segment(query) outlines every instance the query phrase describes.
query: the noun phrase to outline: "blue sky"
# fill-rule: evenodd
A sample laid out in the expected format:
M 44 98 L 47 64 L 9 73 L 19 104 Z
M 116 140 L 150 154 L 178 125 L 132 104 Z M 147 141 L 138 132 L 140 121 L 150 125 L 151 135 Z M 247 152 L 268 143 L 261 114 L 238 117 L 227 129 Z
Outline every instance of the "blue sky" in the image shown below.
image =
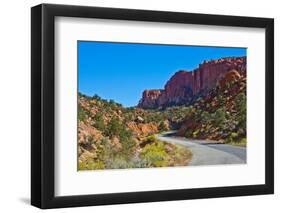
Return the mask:
M 78 91 L 92 97 L 95 93 L 105 99 L 111 99 L 125 106 L 136 106 L 141 97 L 144 89 L 162 89 L 171 76 L 177 71 L 182 69 L 191 71 L 205 60 L 216 59 L 224 57 L 241 56 L 246 56 L 246 48 L 229 48 L 215 47 L 193 46 L 158 45 L 152 44 L 116 43 L 106 42 L 78 41 Z

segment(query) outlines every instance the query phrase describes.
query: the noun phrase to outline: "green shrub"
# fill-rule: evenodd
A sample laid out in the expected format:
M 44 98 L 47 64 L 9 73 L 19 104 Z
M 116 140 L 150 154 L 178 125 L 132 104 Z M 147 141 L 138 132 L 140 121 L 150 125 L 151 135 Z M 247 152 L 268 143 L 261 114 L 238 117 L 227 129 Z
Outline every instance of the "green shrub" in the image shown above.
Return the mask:
M 136 145 L 136 141 L 134 140 L 132 136 L 133 136 L 132 131 L 125 126 L 118 118 L 112 118 L 108 124 L 106 130 L 105 129 L 105 134 L 111 138 L 115 137 L 114 136 L 119 138 L 119 140 L 122 145 L 122 149 L 121 151 L 123 155 L 127 158 L 131 158 L 130 157 L 133 153 Z
M 166 151 L 165 150 L 164 144 L 160 142 L 158 142 L 156 143 L 150 144 L 145 146 L 141 152 L 140 155 L 142 159 L 146 162 L 147 162 L 147 167 L 161 167 L 168 166 L 168 157 L 169 157 Z
M 195 138 L 197 138 L 198 135 L 200 130 L 199 129 L 197 130 L 192 133 L 192 137 Z
M 238 137 L 238 133 L 234 132 L 232 132 L 230 136 L 232 139 L 233 140 L 235 141 L 235 139 L 236 141 Z
M 187 138 L 191 138 L 192 137 L 192 133 L 193 133 L 191 129 L 188 129 L 185 133 L 185 135 L 183 135 Z
M 96 94 L 95 95 L 94 94 L 92 98 L 99 101 L 102 100 L 101 97 Z
M 168 129 L 164 122 L 165 121 L 160 121 L 159 128 L 160 132 L 167 131 Z
M 246 129 L 246 124 L 247 108 L 246 95 L 243 93 L 239 93 L 241 94 L 237 95 L 236 99 L 235 99 L 238 110 L 238 115 L 237 120 L 238 118 L 239 125 L 241 128 Z
M 201 115 L 202 121 L 204 123 L 209 123 L 211 120 L 211 116 L 207 111 L 203 111 Z
M 156 135 L 151 135 L 147 137 L 145 141 L 145 142 L 149 143 L 153 143 L 157 141 L 156 137 L 154 136 Z
M 105 169 L 105 166 L 103 162 L 99 160 L 97 161 L 91 161 L 83 162 L 79 162 L 78 169 L 79 170 L 90 170 Z
M 78 106 L 78 117 L 79 121 L 84 121 L 86 119 L 87 115 L 86 111 L 80 106 Z
M 240 141 L 241 146 L 246 146 L 247 144 L 247 139 L 246 138 L 242 138 Z
M 220 108 L 215 112 L 214 117 L 214 122 L 217 127 L 222 128 L 224 127 L 226 120 L 226 111 L 224 107 L 223 107 L 221 108 Z
M 235 132 L 234 132 L 230 133 L 230 135 L 226 138 L 225 142 L 228 143 L 239 143 L 240 142 L 239 138 L 239 134 Z
M 103 116 L 101 112 L 97 112 L 95 116 L 94 115 L 93 119 L 95 123 L 94 122 L 94 127 L 95 127 L 99 130 L 103 132 L 105 129 L 105 124 L 103 118 Z
M 246 147 L 247 143 L 247 139 L 243 137 L 244 138 L 237 138 L 235 141 L 231 136 L 229 137 L 224 141 L 227 143 L 232 145 Z
M 121 140 L 125 138 L 131 138 L 132 136 L 132 131 L 128 129 L 127 128 L 118 118 L 112 118 L 108 124 L 106 131 L 106 134 L 110 137 L 116 136 L 120 138 Z
M 118 118 L 112 118 L 108 124 L 107 127 L 106 132 L 105 130 L 106 135 L 112 138 L 114 136 L 119 136 L 119 135 L 122 130 L 122 128 L 123 128 L 121 123 Z
M 132 162 L 121 156 L 116 156 L 114 157 L 106 160 L 106 168 L 109 169 L 118 169 L 133 168 L 134 166 Z
M 128 138 L 121 140 L 122 145 L 122 149 L 121 152 L 124 157 L 124 158 L 129 159 L 132 157 L 136 148 L 136 144 L 137 144 L 135 140 L 131 138 Z

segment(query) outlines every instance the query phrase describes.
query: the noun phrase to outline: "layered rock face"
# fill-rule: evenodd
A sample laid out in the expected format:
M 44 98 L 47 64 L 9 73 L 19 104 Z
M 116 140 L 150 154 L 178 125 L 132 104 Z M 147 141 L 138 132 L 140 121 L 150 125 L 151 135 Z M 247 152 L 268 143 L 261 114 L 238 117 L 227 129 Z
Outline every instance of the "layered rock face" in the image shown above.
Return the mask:
M 204 61 L 201 65 L 200 63 L 198 68 L 192 71 L 187 71 L 181 70 L 175 73 L 171 78 L 166 84 L 163 90 L 144 90 L 142 98 L 139 102 L 138 107 L 148 109 L 178 105 L 189 104 L 196 98 L 201 95 L 206 94 L 210 89 L 214 88 L 217 84 L 227 72 L 235 70 L 240 74 L 244 74 L 246 71 L 246 57 L 232 57 L 230 58 L 224 58 L 216 60 Z

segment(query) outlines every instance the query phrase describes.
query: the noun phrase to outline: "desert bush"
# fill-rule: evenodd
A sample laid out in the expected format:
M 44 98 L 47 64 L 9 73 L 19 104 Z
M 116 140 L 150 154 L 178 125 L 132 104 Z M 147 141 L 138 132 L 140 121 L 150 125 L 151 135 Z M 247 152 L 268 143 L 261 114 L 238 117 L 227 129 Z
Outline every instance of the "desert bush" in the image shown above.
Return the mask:
M 98 100 L 98 101 L 102 100 L 101 97 L 96 94 L 92 96 L 92 99 Z
M 206 111 L 203 111 L 201 114 L 201 118 L 203 123 L 207 123 L 206 124 L 211 122 L 211 114 Z
M 129 122 L 135 120 L 135 119 L 134 115 L 130 112 L 126 113 L 125 111 L 124 118 L 124 122 Z
M 106 168 L 109 169 L 119 169 L 132 168 L 133 166 L 133 164 L 125 158 L 121 156 L 116 156 L 112 158 L 106 160 Z
M 214 117 L 214 123 L 217 127 L 222 128 L 224 127 L 226 120 L 226 111 L 224 107 L 220 108 L 217 110 L 216 111 L 214 114 L 213 119 Z
M 233 131 L 230 135 L 230 137 L 233 139 L 231 140 L 235 140 L 234 141 L 238 139 L 238 133 L 234 132 Z
M 148 144 L 151 144 L 157 142 L 157 140 L 155 136 L 156 135 L 151 135 L 147 137 L 143 140 L 142 141 L 142 142 L 138 145 L 142 148 Z
M 136 144 L 137 144 L 135 140 L 131 138 L 126 138 L 122 140 L 121 139 L 122 148 L 121 152 L 124 157 L 124 158 L 129 159 L 133 156 L 134 153 L 136 148 Z
M 97 112 L 93 118 L 93 119 L 95 123 L 94 122 L 94 127 L 95 127 L 99 130 L 103 132 L 105 129 L 105 125 L 102 113 L 101 112 Z
M 235 99 L 238 110 L 238 114 L 237 118 L 239 123 L 239 126 L 244 129 L 246 129 L 246 124 L 247 108 L 246 95 L 243 93 L 239 93 L 241 94 L 237 95 L 236 99 Z
M 192 132 L 193 134 L 192 129 L 188 129 L 188 131 L 187 129 L 184 135 L 186 138 L 191 138 L 193 136 Z
M 105 131 L 106 135 L 110 137 L 111 139 L 114 136 L 119 136 L 120 132 L 122 131 L 123 127 L 121 123 L 118 118 L 112 118 L 108 124 L 106 129 Z
M 101 161 L 97 160 L 99 161 L 94 161 L 90 160 L 92 161 L 80 162 L 79 163 L 78 168 L 79 166 L 78 170 L 90 170 L 105 169 L 105 164 Z
M 86 111 L 80 106 L 78 106 L 78 117 L 79 121 L 84 121 L 86 119 L 87 115 Z
M 112 99 L 110 99 L 108 103 L 108 107 L 112 110 L 115 111 L 119 109 L 122 105 L 117 103 Z
M 136 141 L 134 140 L 132 136 L 133 136 L 132 131 L 126 127 L 126 125 L 121 122 L 118 118 L 112 118 L 108 124 L 106 130 L 105 129 L 105 134 L 111 138 L 115 137 L 114 136 L 119 138 L 120 142 L 122 145 L 122 149 L 121 151 L 124 157 L 129 158 L 133 153 L 136 145 Z
M 167 131 L 168 129 L 164 122 L 165 121 L 160 121 L 159 128 L 160 132 Z
M 245 137 L 239 138 L 238 136 L 235 140 L 234 138 L 230 136 L 231 137 L 228 137 L 225 141 L 225 143 L 231 144 L 232 145 L 241 146 L 245 147 L 247 144 L 247 139 Z
M 169 157 L 166 151 L 165 150 L 164 144 L 160 142 L 156 142 L 158 143 L 149 144 L 144 147 L 141 151 L 140 156 L 146 163 L 147 161 L 147 166 L 145 167 L 159 167 L 168 166 L 168 157 Z
M 192 132 L 192 136 L 193 138 L 197 138 L 199 133 L 200 129 L 195 130 L 197 131 Z
M 129 159 L 129 160 L 120 155 L 118 155 L 114 157 L 106 160 L 105 163 L 107 169 L 119 169 L 136 168 L 147 168 L 148 162 L 144 159 L 141 158 L 137 156 L 135 156 Z
M 245 147 L 247 143 L 247 139 L 246 138 L 242 138 L 240 141 L 241 146 L 242 145 L 245 145 Z

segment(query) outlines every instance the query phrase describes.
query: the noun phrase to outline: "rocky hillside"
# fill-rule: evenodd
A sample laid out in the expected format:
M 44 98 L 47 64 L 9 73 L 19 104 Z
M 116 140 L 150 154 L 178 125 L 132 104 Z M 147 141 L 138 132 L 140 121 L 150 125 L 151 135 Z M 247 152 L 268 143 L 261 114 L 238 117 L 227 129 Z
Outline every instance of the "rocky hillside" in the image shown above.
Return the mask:
M 103 99 L 96 95 L 93 97 L 89 97 L 79 93 L 78 102 L 78 154 L 79 170 L 108 169 L 156 167 L 182 165 L 186 165 L 192 155 L 187 149 L 157 140 L 153 135 L 162 131 L 170 130 L 170 122 L 167 120 L 162 112 L 151 111 L 135 108 L 126 108 L 112 100 L 108 101 Z M 183 155 L 178 155 L 179 152 Z
M 175 73 L 171 78 L 166 84 L 163 90 L 144 90 L 142 98 L 139 102 L 138 107 L 145 109 L 152 109 L 170 107 L 168 106 L 183 105 L 190 104 L 199 97 L 206 94 L 217 85 L 217 82 L 228 72 L 232 70 L 236 70 L 240 75 L 244 75 L 246 71 L 246 57 L 233 57 L 229 58 L 224 58 L 216 60 L 206 61 L 200 64 L 198 68 L 192 71 L 187 71 L 181 70 Z
M 226 73 L 217 84 L 217 86 L 209 91 L 206 96 L 198 99 L 190 106 L 190 110 L 187 114 L 177 133 L 178 136 L 183 136 L 188 138 L 205 139 L 219 141 L 223 143 L 230 143 L 245 146 L 246 144 L 246 73 L 240 74 L 237 70 L 233 70 Z

